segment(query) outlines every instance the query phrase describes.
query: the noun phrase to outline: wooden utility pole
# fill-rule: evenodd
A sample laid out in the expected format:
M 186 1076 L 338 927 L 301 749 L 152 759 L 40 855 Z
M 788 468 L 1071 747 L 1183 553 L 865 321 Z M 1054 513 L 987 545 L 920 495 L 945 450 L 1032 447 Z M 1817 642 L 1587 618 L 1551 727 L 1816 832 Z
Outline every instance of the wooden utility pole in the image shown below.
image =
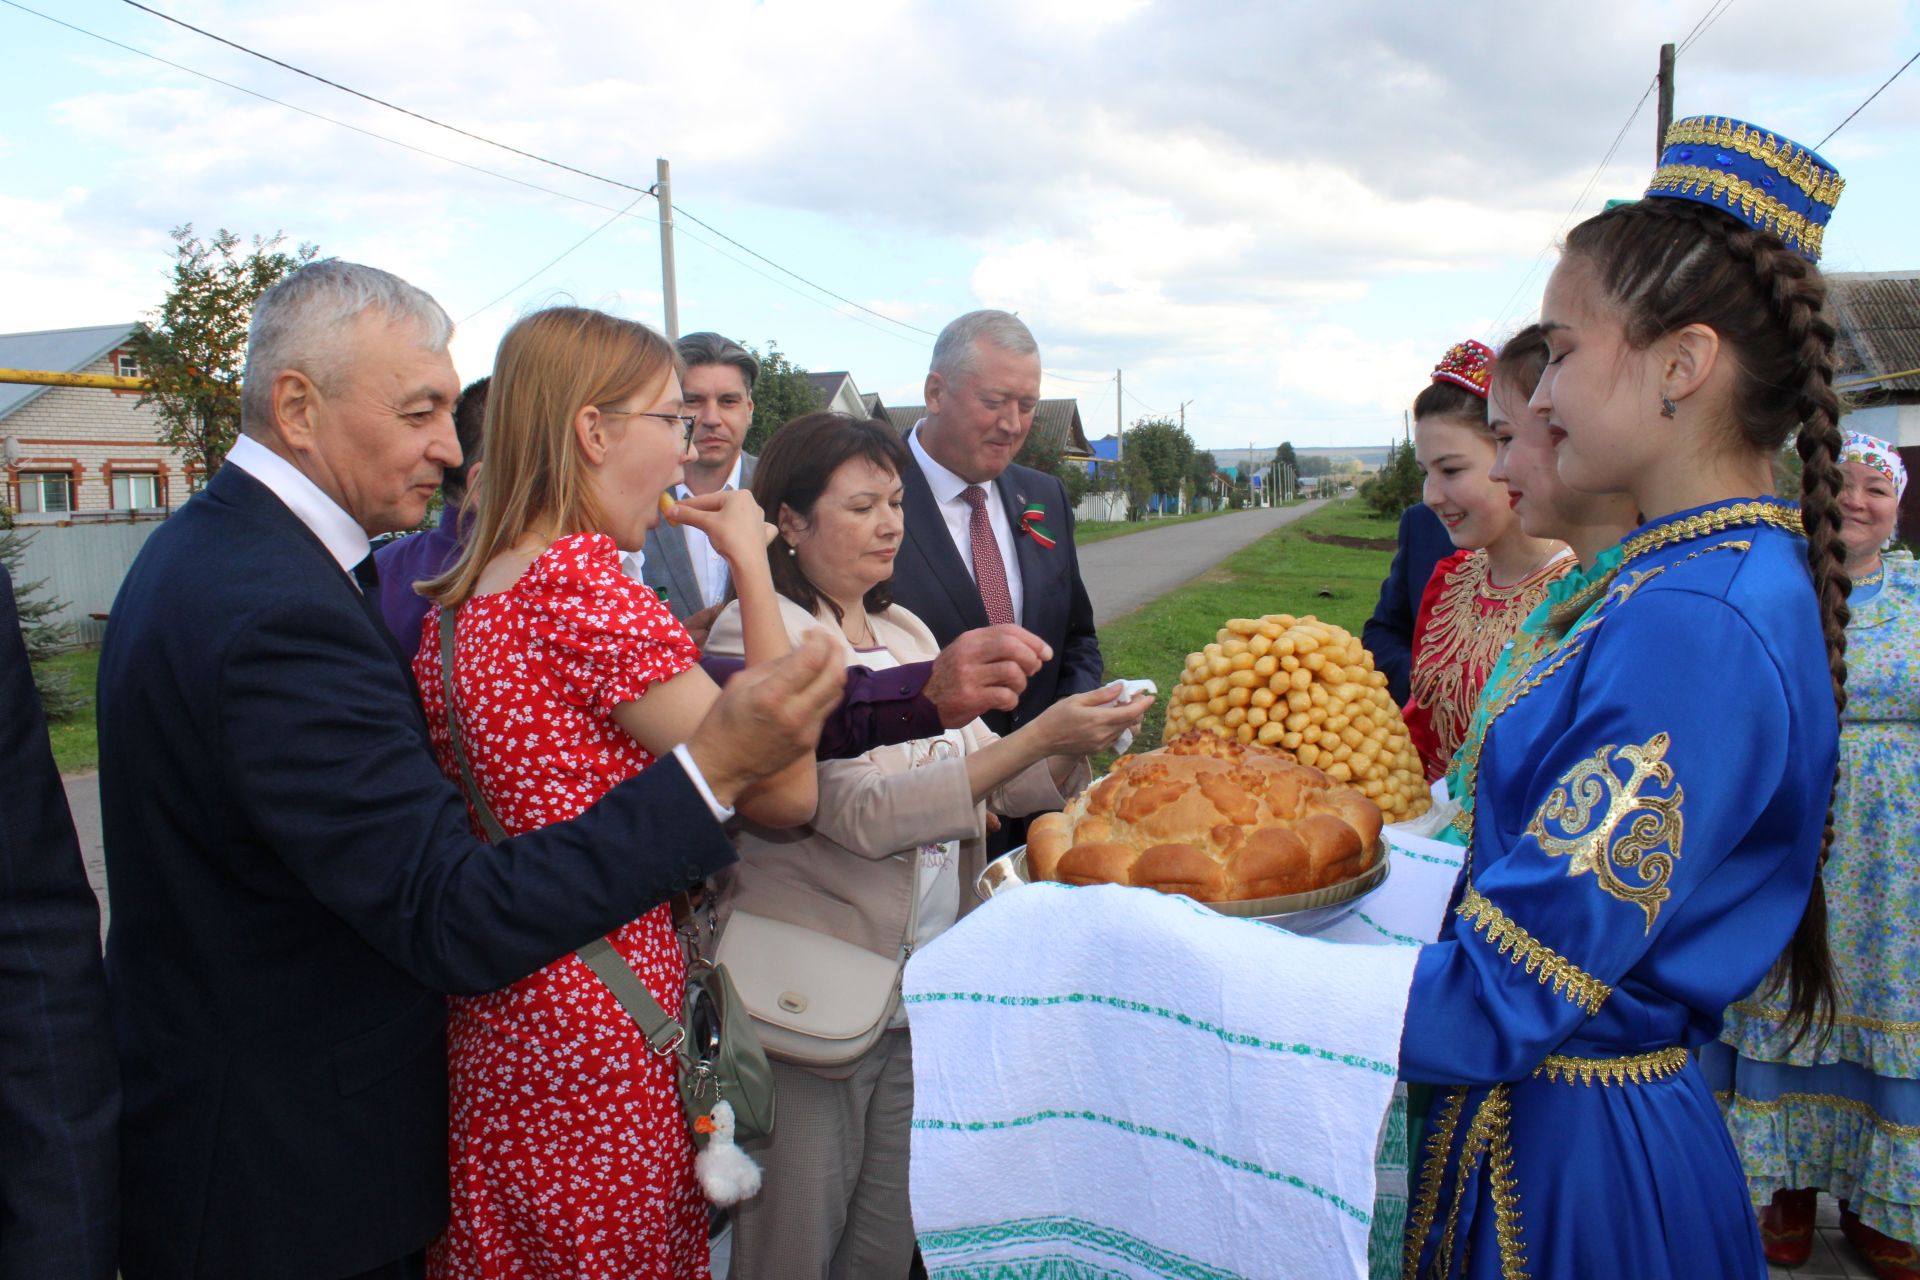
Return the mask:
M 1667 136 L 1673 121 L 1675 61 L 1676 52 L 1674 43 L 1666 43 L 1661 46 L 1659 61 L 1658 82 L 1658 107 L 1656 149 L 1656 166 L 1664 151 Z
M 1122 419 L 1122 370 L 1116 369 L 1115 381 L 1116 391 L 1116 462 L 1124 462 L 1124 433 Z M 1122 484 L 1126 483 L 1122 474 Z
M 669 161 L 660 157 L 657 161 L 657 177 L 656 194 L 659 213 L 665 325 L 666 336 L 670 342 L 677 342 L 679 337 L 677 306 L 677 291 L 672 230 L 672 212 Z

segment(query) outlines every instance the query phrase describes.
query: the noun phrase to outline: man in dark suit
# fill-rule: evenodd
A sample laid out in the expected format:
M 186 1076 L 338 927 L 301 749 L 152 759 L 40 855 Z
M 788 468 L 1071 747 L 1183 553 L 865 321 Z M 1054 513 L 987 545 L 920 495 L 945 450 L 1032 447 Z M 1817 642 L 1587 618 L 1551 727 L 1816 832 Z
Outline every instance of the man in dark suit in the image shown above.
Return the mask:
M 913 464 L 903 476 L 906 530 L 892 585 L 894 599 L 922 619 L 944 646 L 969 629 L 1011 621 L 1040 637 L 1053 651 L 1011 712 L 990 712 L 985 723 L 1002 735 L 1019 727 L 1059 698 L 1093 689 L 1102 682 L 1103 666 L 1090 604 L 1078 566 L 1071 507 L 1058 478 L 1013 463 L 1031 428 L 1040 389 L 1042 361 L 1027 325 L 1005 311 L 970 312 L 949 324 L 936 342 L 925 387 L 926 413 L 907 440 Z
M 262 296 L 250 328 L 240 439 L 206 489 L 147 540 L 116 600 L 99 671 L 101 788 L 113 906 L 107 956 L 123 1082 L 122 1265 L 125 1277 L 273 1277 L 289 1280 L 415 1276 L 447 1213 L 445 995 L 499 989 L 635 917 L 734 860 L 722 822 L 740 791 L 809 749 L 844 677 L 827 646 L 813 645 L 733 678 L 690 741 L 574 819 L 491 846 L 471 836 L 463 801 L 435 764 L 404 654 L 380 619 L 368 536 L 417 524 L 444 468 L 460 462 L 450 412 L 460 386 L 445 348 L 452 324 L 431 297 L 384 272 L 331 260 L 306 266 Z
M 1363 628 L 1362 643 L 1373 657 L 1375 669 L 1387 675 L 1389 690 L 1397 704 L 1404 705 L 1410 697 L 1411 649 L 1420 599 L 1436 564 L 1455 550 L 1443 524 L 1430 508 L 1418 502 L 1403 512 L 1399 525 L 1397 549 L 1381 588 L 1376 608 Z
M 10 576 L 0 565 L 0 755 L 0 1280 L 36 1280 L 41 1277 L 111 1280 L 115 1272 L 118 1087 L 106 985 L 99 947 L 99 908 L 88 881 L 29 665 Z
M 684 467 L 684 480 L 675 493 L 681 498 L 750 487 L 758 459 L 744 452 L 744 441 L 754 414 L 753 389 L 758 373 L 758 360 L 737 343 L 711 331 L 684 335 L 676 345 L 686 370 L 682 376 L 683 412 L 694 418 L 693 457 Z M 730 568 L 701 531 L 664 522 L 648 534 L 642 565 L 642 580 L 659 592 L 674 615 L 687 625 L 696 642 L 703 643 L 726 598 Z

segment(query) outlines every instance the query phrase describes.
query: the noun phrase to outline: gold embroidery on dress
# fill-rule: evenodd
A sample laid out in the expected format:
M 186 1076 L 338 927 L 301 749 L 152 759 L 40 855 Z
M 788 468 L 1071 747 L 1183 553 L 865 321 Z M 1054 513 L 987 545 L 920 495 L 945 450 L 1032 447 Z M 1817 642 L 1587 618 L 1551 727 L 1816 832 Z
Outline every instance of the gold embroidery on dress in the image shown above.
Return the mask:
M 1910 1139 L 1920 1138 L 1920 1125 L 1898 1123 L 1884 1119 L 1866 1102 L 1837 1095 L 1807 1092 L 1786 1092 L 1771 1100 L 1756 1100 L 1726 1091 L 1719 1091 L 1713 1095 L 1720 1103 L 1766 1115 L 1773 1115 L 1789 1104 L 1804 1104 L 1828 1107 L 1855 1115 L 1867 1120 L 1880 1130 L 1893 1136 Z
M 1472 1179 L 1484 1159 L 1487 1163 L 1490 1192 L 1495 1211 L 1495 1230 L 1502 1280 L 1526 1280 L 1524 1249 L 1520 1237 L 1518 1195 L 1510 1144 L 1510 1104 L 1508 1084 L 1495 1084 L 1475 1111 L 1466 1135 L 1455 1175 L 1447 1222 L 1428 1274 L 1439 1279 L 1454 1273 L 1453 1258 L 1459 1215 Z M 1461 1275 L 1469 1274 L 1469 1244 L 1462 1241 L 1458 1269 Z
M 1610 987 L 1536 939 L 1477 891 L 1469 881 L 1462 901 L 1455 912 L 1470 922 L 1475 932 L 1483 932 L 1491 945 L 1530 974 L 1591 1016 L 1596 1015 L 1612 991 Z
M 1920 1034 L 1920 1021 L 1896 1021 L 1849 1014 L 1835 1013 L 1831 1019 L 1834 1025 L 1886 1033 L 1910 1035 Z M 1752 1018 L 1777 1023 L 1785 1023 L 1788 1017 L 1785 1011 L 1773 1009 L 1755 1002 L 1743 1002 L 1732 1005 L 1734 1010 Z
M 1427 1136 L 1425 1156 L 1420 1177 L 1419 1192 L 1410 1210 L 1403 1248 L 1403 1280 L 1417 1280 L 1419 1257 L 1437 1214 L 1441 1186 L 1453 1140 L 1469 1089 L 1457 1088 L 1449 1093 L 1432 1130 Z
M 1666 887 L 1681 851 L 1683 793 L 1664 757 L 1671 740 L 1663 731 L 1643 745 L 1606 745 L 1564 774 L 1525 829 L 1548 856 L 1570 858 L 1568 873 L 1575 877 L 1591 871 L 1600 887 L 1615 899 L 1642 907 L 1648 933 L 1670 891 Z M 1648 781 L 1671 791 L 1667 796 L 1646 793 Z M 1623 762 L 1629 769 L 1624 782 L 1614 771 Z M 1631 884 L 1620 872 L 1633 872 L 1637 879 Z M 1624 822 L 1627 830 L 1615 839 Z
M 1479 683 L 1526 616 L 1544 599 L 1548 588 L 1568 567 L 1566 556 L 1555 560 L 1507 588 L 1493 585 L 1488 575 L 1488 557 L 1482 549 L 1469 555 L 1443 585 L 1426 626 L 1415 640 L 1420 648 L 1411 680 L 1411 702 L 1432 712 L 1432 724 L 1441 757 L 1451 756 L 1463 741 L 1480 689 Z M 1492 614 L 1481 612 L 1480 601 L 1507 606 Z
M 1799 513 L 1778 503 L 1754 500 L 1718 507 L 1686 517 L 1661 523 L 1628 540 L 1623 547 L 1623 562 L 1668 545 L 1719 532 L 1738 526 L 1763 523 L 1797 534 L 1804 532 Z
M 1590 1058 L 1561 1055 L 1549 1055 L 1533 1073 L 1535 1077 L 1545 1076 L 1551 1082 L 1572 1084 L 1576 1082 L 1590 1086 L 1597 1080 L 1604 1085 L 1645 1084 L 1677 1075 L 1688 1064 L 1690 1054 L 1684 1047 L 1675 1046 L 1650 1052 L 1611 1058 Z

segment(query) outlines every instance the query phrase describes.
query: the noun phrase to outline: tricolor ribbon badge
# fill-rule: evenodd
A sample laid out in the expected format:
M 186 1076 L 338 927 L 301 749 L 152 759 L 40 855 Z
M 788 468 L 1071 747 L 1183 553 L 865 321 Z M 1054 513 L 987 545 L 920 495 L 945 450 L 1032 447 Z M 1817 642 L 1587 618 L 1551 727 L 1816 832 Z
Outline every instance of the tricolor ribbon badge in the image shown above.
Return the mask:
M 1056 545 L 1056 539 L 1042 522 L 1045 517 L 1045 509 L 1043 504 L 1036 502 L 1027 502 L 1021 516 L 1021 528 L 1045 549 L 1053 549 Z

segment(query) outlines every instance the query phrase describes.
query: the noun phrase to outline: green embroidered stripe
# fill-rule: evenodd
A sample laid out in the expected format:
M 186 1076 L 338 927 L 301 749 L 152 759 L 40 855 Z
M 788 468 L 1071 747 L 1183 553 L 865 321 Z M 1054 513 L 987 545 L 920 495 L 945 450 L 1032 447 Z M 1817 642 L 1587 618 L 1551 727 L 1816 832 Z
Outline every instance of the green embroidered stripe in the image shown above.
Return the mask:
M 1044 1216 L 1029 1219 L 927 1232 L 918 1238 L 930 1272 L 946 1280 L 962 1277 L 1018 1277 L 1022 1280 L 1138 1274 L 1110 1270 L 1058 1249 L 1067 1244 L 1075 1250 L 1106 1255 L 1171 1280 L 1242 1280 L 1237 1274 L 1163 1248 L 1121 1229 L 1072 1217 Z M 1050 1246 L 1053 1251 L 993 1262 L 967 1262 L 962 1255 L 1021 1248 L 1028 1245 Z
M 1400 944 L 1416 946 L 1424 945 L 1421 939 L 1416 938 L 1394 932 L 1382 926 L 1362 912 L 1357 910 L 1353 913 L 1363 922 L 1384 936 Z
M 1433 864 L 1457 869 L 1462 865 L 1460 861 L 1443 858 L 1390 845 L 1391 851 L 1395 854 Z
M 1294 1175 L 1268 1169 L 1254 1162 L 1224 1153 L 1192 1137 L 1087 1110 L 1044 1110 L 1006 1120 L 964 1121 L 929 1118 L 914 1118 L 912 1129 L 966 1133 L 996 1132 L 1034 1126 L 1044 1121 L 1080 1120 L 1103 1125 L 1131 1135 L 1169 1142 L 1205 1156 L 1226 1167 L 1304 1191 L 1329 1204 L 1363 1226 L 1371 1226 L 1371 1213 L 1352 1205 L 1334 1193 Z
M 1214 1036 L 1226 1044 L 1291 1054 L 1364 1069 L 1397 1079 L 1398 1071 L 1396 1065 L 1353 1054 L 1343 1054 L 1309 1044 L 1272 1041 L 1244 1033 L 1233 1032 L 1194 1016 L 1132 1000 L 1094 993 L 1070 993 L 1041 997 L 1006 995 L 978 992 L 927 992 L 905 996 L 908 1005 L 950 1002 L 967 1002 L 1019 1008 L 1032 1008 L 1090 1004 L 1161 1018 Z

